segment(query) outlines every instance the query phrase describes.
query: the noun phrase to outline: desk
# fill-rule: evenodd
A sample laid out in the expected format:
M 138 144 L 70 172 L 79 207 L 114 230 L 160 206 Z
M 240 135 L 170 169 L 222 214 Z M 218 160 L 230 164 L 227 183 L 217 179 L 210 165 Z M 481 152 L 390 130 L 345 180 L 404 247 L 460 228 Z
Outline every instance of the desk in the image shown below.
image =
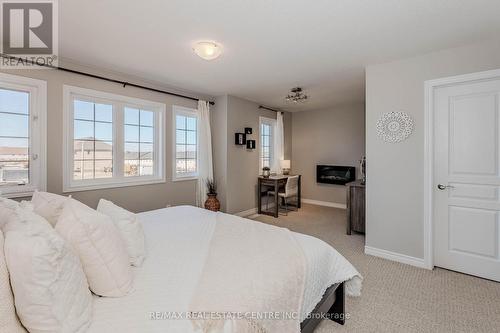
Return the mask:
M 285 186 L 287 181 L 287 178 L 294 175 L 277 175 L 273 176 L 267 177 L 259 176 L 258 179 L 258 214 L 273 216 L 276 218 L 278 217 L 279 207 L 279 200 L 278 193 L 279 189 Z M 274 203 L 273 212 L 262 210 L 262 187 L 271 187 L 275 194 L 274 197 Z M 297 208 L 301 208 L 301 176 L 299 175 L 298 187 L 297 204 Z

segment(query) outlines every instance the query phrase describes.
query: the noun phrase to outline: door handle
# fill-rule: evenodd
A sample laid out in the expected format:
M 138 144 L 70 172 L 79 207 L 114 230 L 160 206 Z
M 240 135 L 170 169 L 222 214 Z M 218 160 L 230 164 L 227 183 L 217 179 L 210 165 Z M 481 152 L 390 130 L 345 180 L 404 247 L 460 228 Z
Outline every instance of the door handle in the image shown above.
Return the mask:
M 437 187 L 439 190 L 453 189 L 454 187 L 455 186 L 448 185 L 438 184 Z

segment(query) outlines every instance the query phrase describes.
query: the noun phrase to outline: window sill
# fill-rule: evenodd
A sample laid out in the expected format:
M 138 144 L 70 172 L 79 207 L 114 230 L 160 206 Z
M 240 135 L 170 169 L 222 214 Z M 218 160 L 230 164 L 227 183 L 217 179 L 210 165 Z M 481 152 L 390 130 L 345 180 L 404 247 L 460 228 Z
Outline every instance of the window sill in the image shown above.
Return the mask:
M 120 180 L 107 183 L 92 183 L 73 185 L 64 185 L 63 192 L 65 193 L 87 191 L 105 189 L 116 188 L 129 187 L 158 184 L 165 183 L 167 181 L 163 178 L 160 179 L 156 178 L 151 178 L 142 180 L 134 179 L 120 179 Z
M 2 193 L 0 196 L 4 198 L 10 199 L 19 198 L 31 197 L 35 191 L 36 190 L 32 190 L 28 191 L 16 192 Z
M 179 176 L 174 176 L 172 180 L 173 182 L 190 181 L 194 180 L 198 180 L 198 176 L 196 175 L 192 175 L 190 176 L 183 176 L 185 177 Z
M 2 189 L 0 186 L 0 196 L 4 198 L 18 198 L 31 197 L 33 194 L 37 189 L 36 187 L 32 186 L 20 186 L 18 187 L 14 186 L 10 186 Z

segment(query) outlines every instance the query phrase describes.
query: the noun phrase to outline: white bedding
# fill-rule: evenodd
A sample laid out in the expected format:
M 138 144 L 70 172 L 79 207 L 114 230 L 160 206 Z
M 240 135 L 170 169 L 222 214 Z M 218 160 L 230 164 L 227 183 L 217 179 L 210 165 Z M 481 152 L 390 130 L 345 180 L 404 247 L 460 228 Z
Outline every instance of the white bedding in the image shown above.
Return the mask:
M 115 298 L 95 297 L 93 319 L 89 332 L 173 332 L 186 333 L 193 332 L 191 321 L 183 319 L 167 319 L 164 315 L 174 312 L 181 315 L 187 311 L 203 267 L 215 224 L 212 220 L 206 218 L 207 211 L 189 206 L 181 206 L 146 212 L 138 215 L 143 225 L 146 239 L 147 255 L 142 267 L 133 268 L 134 280 L 134 291 L 125 297 Z M 305 318 L 322 298 L 323 294 L 330 285 L 341 281 L 335 281 L 335 274 L 331 270 L 344 262 L 349 263 L 332 248 L 321 240 L 302 234 L 294 233 L 303 249 L 307 263 L 307 269 L 304 299 L 301 314 L 301 319 Z

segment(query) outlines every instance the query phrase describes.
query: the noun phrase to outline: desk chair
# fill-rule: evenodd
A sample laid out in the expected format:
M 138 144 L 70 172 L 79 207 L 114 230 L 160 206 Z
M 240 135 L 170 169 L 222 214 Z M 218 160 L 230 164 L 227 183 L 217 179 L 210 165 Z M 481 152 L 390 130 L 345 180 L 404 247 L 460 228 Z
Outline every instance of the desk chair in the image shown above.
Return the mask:
M 298 188 L 299 176 L 291 176 L 287 178 L 287 181 L 285 187 L 284 192 L 278 192 L 278 196 L 279 198 L 283 198 L 285 205 L 285 215 L 287 215 L 289 210 L 288 207 L 288 199 L 295 197 L 296 197 L 298 201 Z M 269 197 L 275 195 L 275 191 L 267 191 L 266 209 L 268 210 L 269 202 Z

